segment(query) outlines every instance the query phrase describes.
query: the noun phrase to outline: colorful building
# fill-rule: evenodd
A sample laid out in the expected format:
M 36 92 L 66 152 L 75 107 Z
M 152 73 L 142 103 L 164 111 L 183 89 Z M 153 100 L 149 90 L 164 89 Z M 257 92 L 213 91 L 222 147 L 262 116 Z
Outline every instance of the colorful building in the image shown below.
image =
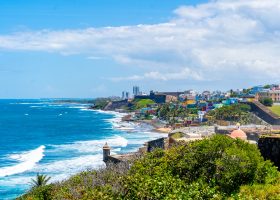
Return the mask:
M 272 102 L 280 102 L 280 90 L 265 90 L 267 91 L 263 91 L 256 94 L 256 99 L 259 100 L 263 99 L 264 98 L 270 98 L 274 101 Z

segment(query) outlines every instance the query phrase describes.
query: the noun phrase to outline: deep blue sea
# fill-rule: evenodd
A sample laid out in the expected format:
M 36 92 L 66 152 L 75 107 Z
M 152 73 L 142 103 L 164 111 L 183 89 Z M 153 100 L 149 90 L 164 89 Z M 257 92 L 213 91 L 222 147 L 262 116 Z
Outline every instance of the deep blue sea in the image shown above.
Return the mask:
M 134 124 L 121 122 L 121 114 L 110 112 L 95 111 L 87 109 L 89 105 L 83 104 L 58 103 L 51 99 L 44 99 L 42 100 L 0 100 L 0 199 L 12 199 L 22 194 L 30 188 L 30 180 L 35 177 L 37 173 L 45 174 L 51 177 L 51 181 L 63 180 L 72 175 L 83 170 L 104 166 L 102 159 L 102 146 L 107 142 L 112 148 L 112 153 L 123 153 L 136 151 L 146 141 L 164 136 L 161 134 L 151 132 L 151 127 L 142 124 Z

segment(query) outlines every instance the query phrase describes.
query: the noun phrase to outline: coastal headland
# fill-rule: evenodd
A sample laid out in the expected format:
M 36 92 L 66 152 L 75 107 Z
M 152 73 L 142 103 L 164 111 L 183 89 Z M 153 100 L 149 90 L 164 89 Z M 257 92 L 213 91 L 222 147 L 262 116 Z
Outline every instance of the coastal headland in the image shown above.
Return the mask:
M 167 196 L 171 194 L 177 196 L 172 192 L 174 188 L 182 188 L 179 194 L 192 195 L 189 189 L 179 185 L 191 185 L 192 190 L 195 190 L 200 198 L 212 198 L 216 195 L 221 199 L 237 195 L 243 198 L 244 196 L 257 197 L 271 195 L 275 198 L 279 197 L 278 187 L 280 182 L 280 175 L 277 169 L 279 162 L 275 154 L 279 154 L 279 137 L 273 137 L 280 133 L 280 129 L 277 124 L 278 117 L 266 109 L 264 104 L 260 105 L 256 95 L 235 94 L 232 90 L 229 95 L 206 92 L 199 94 L 188 92 L 152 92 L 148 95 L 137 95 L 133 98 L 119 99 L 106 98 L 94 100 L 88 108 L 99 112 L 116 113 L 120 116 L 113 127 L 131 134 L 134 126 L 146 126 L 155 133 L 163 134 L 157 138 L 143 142 L 142 147 L 135 151 L 122 153 L 112 153 L 114 149 L 108 140 L 104 142 L 103 151 L 103 159 L 107 167 L 103 169 L 97 169 L 76 175 L 65 182 L 78 188 L 85 183 L 72 183 L 76 176 L 83 181 L 93 174 L 95 178 L 110 188 L 109 192 L 97 182 L 91 183 L 95 186 L 89 189 L 110 197 L 123 199 L 152 197 L 157 200 L 156 195 Z M 51 195 L 65 187 L 70 187 L 61 182 L 61 186 L 51 184 Z M 264 181 L 263 177 L 258 177 L 264 173 L 272 177 L 271 181 Z M 173 189 L 167 192 L 159 189 L 162 184 L 166 187 Z M 102 178 L 107 174 L 111 174 L 109 181 Z M 264 195 L 265 189 L 260 188 L 274 188 Z M 232 159 L 238 157 L 242 162 Z M 143 186 L 147 192 L 140 191 Z M 168 171 L 175 165 L 174 171 Z M 206 186 L 206 193 L 201 193 Z M 258 192 L 254 194 L 255 188 L 258 188 Z M 243 167 L 244 163 L 250 167 Z M 141 174 L 144 170 L 148 174 Z M 150 186 L 141 185 L 142 182 Z M 34 195 L 38 195 L 35 188 Z M 115 175 L 116 171 L 121 176 Z M 159 177 L 165 177 L 166 181 Z M 124 182 L 115 181 L 120 179 Z M 259 140 L 263 142 L 258 145 Z M 26 195 L 33 195 L 32 192 Z M 243 90 L 247 93 L 251 91 Z M 233 182 L 237 184 L 227 184 Z M 176 186 L 171 184 L 176 182 Z M 116 184 L 121 186 L 116 188 Z M 199 176 L 206 173 L 203 177 Z

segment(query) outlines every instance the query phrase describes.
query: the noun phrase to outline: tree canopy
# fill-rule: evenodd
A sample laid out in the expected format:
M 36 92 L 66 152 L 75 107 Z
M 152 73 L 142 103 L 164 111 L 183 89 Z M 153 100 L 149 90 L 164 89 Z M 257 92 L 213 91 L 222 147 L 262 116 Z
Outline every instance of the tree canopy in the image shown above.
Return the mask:
M 241 122 L 245 124 L 248 123 L 249 119 L 249 112 L 251 108 L 249 105 L 243 104 L 234 104 L 232 105 L 224 106 L 220 108 L 218 108 L 209 112 L 208 115 L 209 116 L 213 117 L 216 120 L 223 120 L 235 122 Z
M 271 107 L 273 104 L 273 100 L 270 98 L 262 98 L 261 100 L 260 98 L 260 103 L 261 103 L 266 106 Z

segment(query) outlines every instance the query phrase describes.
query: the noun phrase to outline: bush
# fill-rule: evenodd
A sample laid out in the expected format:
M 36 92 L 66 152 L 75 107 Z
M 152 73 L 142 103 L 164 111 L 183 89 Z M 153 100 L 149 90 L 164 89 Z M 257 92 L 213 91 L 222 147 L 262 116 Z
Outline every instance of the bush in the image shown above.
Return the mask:
M 240 123 L 245 124 L 249 123 L 250 119 L 249 112 L 251 109 L 252 108 L 248 105 L 242 104 L 234 104 L 232 105 L 224 106 L 211 111 L 206 115 L 209 117 L 209 115 L 211 119 L 215 121 L 220 120 L 230 121 L 235 122 L 242 122 Z
M 262 185 L 258 184 L 242 186 L 238 195 L 235 196 L 234 199 L 252 199 L 252 200 L 256 199 L 260 199 L 273 200 L 280 199 L 280 183 L 276 183 L 278 184 L 270 184 Z
M 250 144 L 244 141 L 220 135 L 216 135 L 208 139 L 186 143 L 177 144 L 168 150 L 157 149 L 141 158 L 136 160 L 131 166 L 125 165 L 109 166 L 109 168 L 81 173 L 64 182 L 57 184 L 51 188 L 52 199 L 152 199 L 226 199 L 230 198 L 235 199 L 244 199 L 248 196 L 254 199 L 264 197 L 279 197 L 279 173 L 269 160 L 265 162 L 255 144 Z M 256 193 L 257 188 L 269 188 L 269 194 L 265 196 L 265 189 Z
M 260 104 L 261 103 L 266 106 L 271 107 L 273 104 L 273 100 L 270 98 L 264 98 L 260 100 Z
M 52 184 L 49 185 L 41 186 L 40 187 L 32 188 L 27 194 L 22 196 L 23 197 L 17 198 L 20 200 L 51 200 L 53 195 L 52 193 L 54 185 Z

